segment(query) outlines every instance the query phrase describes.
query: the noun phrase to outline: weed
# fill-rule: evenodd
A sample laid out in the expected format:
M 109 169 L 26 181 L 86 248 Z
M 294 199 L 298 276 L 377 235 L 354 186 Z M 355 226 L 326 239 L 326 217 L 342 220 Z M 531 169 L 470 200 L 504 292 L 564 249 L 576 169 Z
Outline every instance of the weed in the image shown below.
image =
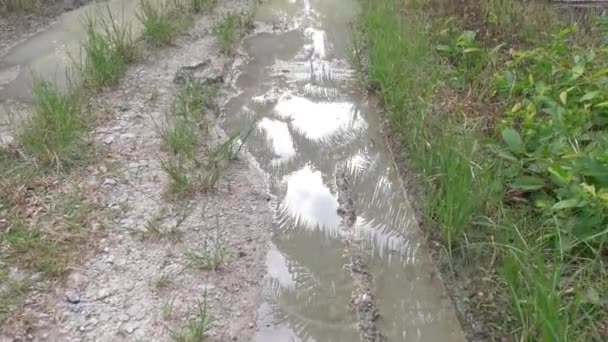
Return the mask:
M 163 129 L 161 133 L 162 138 L 174 155 L 183 155 L 189 157 L 189 158 L 194 157 L 195 150 L 199 144 L 198 141 L 198 135 L 195 127 L 190 122 L 183 120 L 177 120 L 170 126 Z
M 166 174 L 171 178 L 171 193 L 191 193 L 194 188 L 193 180 L 184 164 L 188 161 L 180 157 L 173 157 L 175 158 L 161 159 L 161 165 Z
M 205 86 L 197 81 L 188 81 L 179 88 L 174 100 L 173 109 L 173 114 L 179 116 L 183 117 L 194 122 L 205 134 L 208 129 L 208 124 L 204 115 L 204 109 L 211 107 L 215 104 L 213 100 L 217 92 L 217 88 L 210 86 Z
M 124 19 L 121 21 L 113 15 L 111 9 L 107 5 L 105 14 L 94 17 L 92 14 L 84 18 L 84 23 L 87 34 L 87 38 L 83 44 L 84 58 L 82 69 L 86 84 L 94 88 L 99 88 L 108 85 L 115 84 L 123 74 L 128 64 L 132 62 L 136 59 L 136 53 L 130 24 L 126 23 Z M 101 28 L 100 32 L 97 27 Z
M 207 13 L 212 11 L 213 9 L 217 4 L 217 0 L 191 0 L 191 6 L 194 12 L 197 13 Z
M 241 17 L 237 14 L 230 14 L 225 16 L 221 22 L 216 26 L 215 30 L 215 34 L 220 44 L 221 49 L 224 53 L 228 54 L 232 54 L 241 37 L 242 32 L 242 28 Z
M 149 43 L 155 46 L 161 46 L 170 44 L 185 28 L 191 24 L 191 17 L 185 11 L 180 0 L 169 0 L 161 1 L 159 5 L 153 0 L 140 0 L 140 11 L 137 16 L 144 28 L 144 39 Z
M 205 340 L 207 331 L 208 331 L 211 320 L 208 312 L 207 295 L 205 294 L 201 303 L 199 300 L 198 312 L 195 318 L 189 319 L 183 327 L 178 331 L 170 331 L 170 335 L 173 341 L 178 342 L 197 342 Z
M 174 278 L 173 280 L 173 275 L 168 273 L 162 273 L 154 282 L 154 287 L 158 290 L 160 291 L 166 289 L 173 284 Z
M 209 270 L 216 271 L 223 263 L 227 253 L 227 242 L 224 234 L 219 225 L 219 216 L 217 219 L 217 226 L 214 235 L 205 239 L 202 248 L 195 251 L 190 251 L 186 252 L 185 257 L 187 261 L 187 265 L 190 267 L 202 270 Z
M 45 163 L 55 163 L 58 167 L 65 163 L 72 163 L 86 158 L 87 149 L 78 143 L 81 137 L 85 132 L 88 122 L 88 116 L 82 107 L 80 98 L 78 94 L 62 94 L 54 87 L 44 81 L 36 81 L 34 85 L 34 99 L 33 112 L 20 133 L 19 140 L 26 150 Z

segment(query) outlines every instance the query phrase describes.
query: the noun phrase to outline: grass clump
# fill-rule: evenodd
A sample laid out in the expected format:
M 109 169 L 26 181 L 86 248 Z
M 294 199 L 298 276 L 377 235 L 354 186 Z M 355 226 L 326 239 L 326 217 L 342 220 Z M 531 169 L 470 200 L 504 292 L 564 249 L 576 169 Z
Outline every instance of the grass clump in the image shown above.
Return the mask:
M 91 15 L 85 18 L 84 23 L 87 34 L 86 40 L 83 44 L 84 58 L 83 57 L 82 73 L 86 84 L 95 89 L 105 86 L 115 84 L 124 73 L 128 64 L 134 62 L 136 58 L 136 52 L 130 25 L 125 22 L 120 22 L 112 13 L 109 7 L 106 7 L 105 13 L 96 17 Z
M 453 269 L 467 268 L 465 263 L 474 260 L 472 267 L 478 271 L 466 276 L 478 314 L 494 339 L 512 339 L 520 341 L 604 341 L 608 336 L 605 299 L 601 292 L 608 287 L 604 248 L 608 237 L 608 201 L 604 200 L 608 189 L 608 164 L 603 157 L 608 150 L 604 108 L 607 102 L 604 75 L 608 68 L 605 53 L 593 36 L 581 39 L 569 16 L 558 15 L 550 6 L 536 2 L 489 0 L 465 3 L 464 10 L 457 10 L 459 3 L 446 0 L 427 2 L 392 0 L 380 2 L 365 0 L 361 23 L 367 54 L 363 59 L 370 87 L 377 90 L 389 116 L 391 128 L 412 166 L 420 175 L 424 192 L 425 226 L 436 229 L 455 263 L 464 263 Z M 507 317 L 499 307 L 510 307 Z
M 215 34 L 223 53 L 232 54 L 240 42 L 241 39 L 248 29 L 251 28 L 253 18 L 250 16 L 233 13 L 225 16 L 220 23 L 215 26 Z
M 80 94 L 63 94 L 48 83 L 41 81 L 36 81 L 34 85 L 34 102 L 32 112 L 18 137 L 19 142 L 25 149 L 40 161 L 46 164 L 54 164 L 60 166 L 66 163 L 71 164 L 86 158 L 87 152 L 79 142 L 81 137 L 85 134 L 88 126 L 89 117 L 81 102 Z
M 187 12 L 181 0 L 169 0 L 161 1 L 160 4 L 152 0 L 140 0 L 140 10 L 137 16 L 139 20 L 143 25 L 144 29 L 143 38 L 150 44 L 158 47 L 171 44 L 177 36 L 191 24 L 192 18 Z
M 170 330 L 170 335 L 173 341 L 178 342 L 197 342 L 204 341 L 207 337 L 206 335 L 209 329 L 209 325 L 211 322 L 211 318 L 208 311 L 207 297 L 205 293 L 202 302 L 199 302 L 197 315 L 195 317 L 188 320 L 183 327 L 176 331 Z
M 196 13 L 207 13 L 212 11 L 213 9 L 217 4 L 217 0 L 191 0 L 191 4 L 192 10 Z

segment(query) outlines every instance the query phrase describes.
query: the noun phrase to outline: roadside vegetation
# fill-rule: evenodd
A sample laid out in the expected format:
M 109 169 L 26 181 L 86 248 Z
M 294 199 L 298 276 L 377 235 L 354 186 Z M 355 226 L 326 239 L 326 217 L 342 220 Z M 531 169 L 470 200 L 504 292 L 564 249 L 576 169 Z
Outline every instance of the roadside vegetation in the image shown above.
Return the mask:
M 603 39 L 607 22 L 590 14 L 555 8 L 543 1 L 507 1 L 499 0 L 465 1 L 364 0 L 360 26 L 362 39 L 358 41 L 356 62 L 365 72 L 366 85 L 376 91 L 387 112 L 397 157 L 405 157 L 409 168 L 417 173 L 424 193 L 424 223 L 428 231 L 443 243 L 450 256 L 455 279 L 460 279 L 468 292 L 475 318 L 482 321 L 491 339 L 526 341 L 605 341 L 608 337 L 608 270 L 607 266 L 608 218 L 608 58 Z

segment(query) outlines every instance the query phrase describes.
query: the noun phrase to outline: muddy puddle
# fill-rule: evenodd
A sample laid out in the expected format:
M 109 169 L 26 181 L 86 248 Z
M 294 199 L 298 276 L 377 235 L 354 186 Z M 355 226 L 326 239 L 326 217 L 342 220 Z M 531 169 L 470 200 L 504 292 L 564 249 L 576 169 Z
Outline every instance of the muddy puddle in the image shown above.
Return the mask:
M 357 216 L 354 226 L 357 241 L 363 248 L 372 279 L 376 305 L 380 315 L 375 323 L 387 341 L 465 341 L 456 316 L 440 282 L 434 277 L 435 273 L 409 203 L 403 196 L 386 148 L 379 133 L 378 114 L 370 108 L 357 85 L 354 72 L 348 62 L 352 24 L 357 15 L 356 0 L 271 0 L 262 3 L 257 12 L 258 30 L 244 42 L 249 59 L 235 84 L 241 93 L 229 101 L 225 109 L 224 128 L 230 132 L 238 132 L 257 120 L 257 128 L 247 142 L 250 151 L 269 178 L 275 215 L 272 247 L 266 258 L 270 281 L 265 302 L 260 308 L 255 341 L 356 341 L 361 339 L 358 317 L 351 301 L 356 290 L 344 250 L 345 227 L 341 217 L 336 178 L 339 172 L 347 178 Z
M 54 83 L 61 89 L 65 89 L 67 85 L 66 76 L 72 74 L 71 69 L 76 61 L 80 61 L 81 51 L 81 43 L 86 37 L 83 20 L 87 16 L 102 18 L 108 18 L 108 12 L 119 22 L 127 22 L 131 24 L 134 36 L 140 32 L 140 26 L 136 16 L 139 0 L 110 0 L 106 1 L 98 1 L 63 14 L 49 27 L 9 49 L 0 59 L 0 101 L 8 99 L 15 99 L 28 102 L 31 98 L 32 81 L 34 77 Z

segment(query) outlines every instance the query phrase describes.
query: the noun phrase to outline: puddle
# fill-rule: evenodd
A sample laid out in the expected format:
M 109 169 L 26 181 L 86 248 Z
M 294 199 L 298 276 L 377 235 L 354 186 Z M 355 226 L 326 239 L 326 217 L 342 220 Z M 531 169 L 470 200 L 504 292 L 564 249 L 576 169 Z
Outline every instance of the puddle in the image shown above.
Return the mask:
M 261 4 L 257 13 L 260 31 L 245 41 L 245 49 L 251 58 L 237 81 L 241 93 L 226 105 L 224 128 L 231 133 L 245 129 L 252 120 L 258 120 L 258 128 L 247 142 L 249 149 L 269 178 L 271 190 L 276 197 L 273 247 L 266 258 L 270 280 L 266 301 L 259 309 L 258 331 L 254 341 L 264 342 L 305 341 L 360 341 L 356 312 L 351 303 L 354 288 L 353 279 L 345 266 L 348 261 L 344 254 L 336 177 L 339 168 L 345 165 L 358 217 L 354 226 L 360 234 L 374 282 L 375 301 L 380 313 L 378 327 L 388 341 L 465 341 L 451 304 L 438 280 L 434 278 L 434 268 L 425 248 L 409 202 L 403 196 L 389 156 L 378 133 L 378 114 L 371 109 L 357 87 L 353 72 L 348 63 L 351 26 L 357 15 L 356 0 L 271 0 Z
M 0 100 L 11 99 L 17 99 L 23 101 L 31 101 L 33 76 L 54 83 L 61 89 L 66 89 L 67 85 L 66 77 L 70 72 L 75 60 L 80 60 L 80 44 L 86 37 L 83 22 L 83 18 L 91 14 L 108 16 L 106 6 L 119 22 L 125 21 L 131 23 L 134 37 L 141 29 L 135 14 L 139 5 L 139 0 L 111 0 L 92 3 L 61 15 L 50 27 L 9 50 L 4 56 L 0 57 Z

